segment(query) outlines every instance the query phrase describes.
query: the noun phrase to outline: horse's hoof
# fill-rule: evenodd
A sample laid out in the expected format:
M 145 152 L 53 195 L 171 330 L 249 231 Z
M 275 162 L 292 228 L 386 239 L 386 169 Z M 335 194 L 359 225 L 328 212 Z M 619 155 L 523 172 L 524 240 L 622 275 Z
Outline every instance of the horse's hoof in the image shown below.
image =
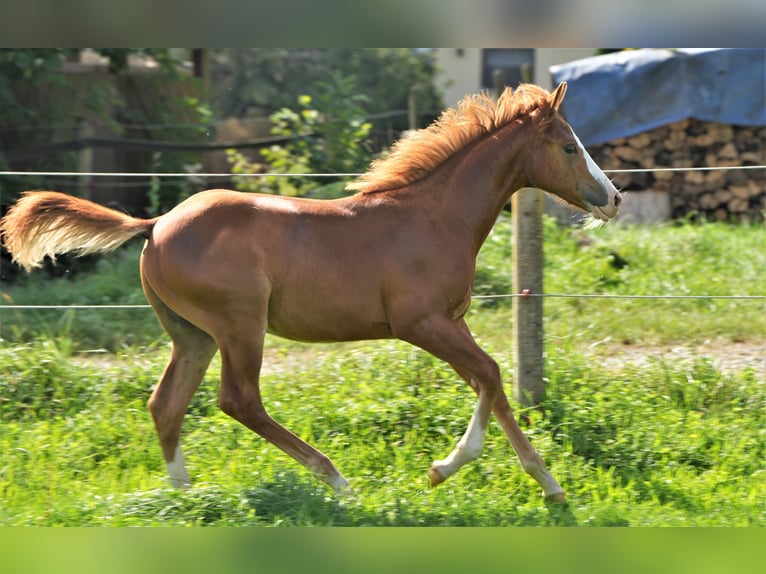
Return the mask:
M 335 495 L 343 495 L 350 494 L 352 490 L 347 480 L 343 476 L 338 473 L 337 475 L 331 478 L 329 477 L 320 477 L 320 479 L 327 483 L 333 490 Z
M 545 502 L 551 504 L 559 505 L 564 507 L 568 506 L 568 504 L 565 493 L 562 491 L 549 495 L 545 497 Z
M 446 480 L 439 471 L 433 464 L 429 469 L 428 474 L 431 487 L 435 487 Z
M 347 485 L 341 488 L 334 491 L 334 495 L 338 497 L 350 497 L 355 495 L 356 493 L 355 489 L 351 486 L 347 484 Z
M 191 485 L 190 481 L 188 477 L 184 478 L 168 477 L 167 479 L 169 484 L 176 489 L 189 489 Z

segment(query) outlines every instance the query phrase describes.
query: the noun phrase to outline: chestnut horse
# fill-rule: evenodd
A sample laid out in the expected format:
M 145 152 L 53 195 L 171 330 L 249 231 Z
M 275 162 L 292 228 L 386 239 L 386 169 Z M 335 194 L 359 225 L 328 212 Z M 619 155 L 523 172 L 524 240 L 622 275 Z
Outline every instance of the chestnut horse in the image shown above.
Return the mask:
M 143 289 L 158 318 L 172 340 L 171 358 L 148 402 L 172 484 L 179 487 L 190 484 L 180 445 L 181 425 L 189 403 L 217 349 L 221 352 L 222 366 L 219 404 L 221 409 L 284 451 L 339 493 L 348 484 L 329 458 L 269 417 L 258 389 L 265 333 L 303 341 L 344 341 L 398 337 L 449 363 L 479 396 L 465 434 L 445 459 L 434 461 L 429 471 L 431 485 L 439 484 L 480 453 L 491 412 L 496 416 L 526 471 L 540 484 L 547 499 L 565 503 L 565 494 L 516 422 L 504 392 L 498 365 L 476 344 L 464 319 L 470 300 L 477 253 L 511 194 L 526 185 L 543 189 L 603 221 L 615 216 L 622 196 L 596 165 L 558 111 L 567 86 L 561 83 L 553 93 L 529 84 L 505 91 L 496 102 L 485 95 L 468 96 L 430 126 L 395 144 L 389 157 L 376 161 L 368 172 L 347 186 L 358 193 L 338 200 L 311 200 L 213 189 L 196 194 L 156 219 L 136 218 L 78 198 L 50 191 L 26 192 L 0 224 L 3 241 L 15 260 L 28 269 L 39 265 L 44 258 L 71 251 L 79 254 L 108 251 L 137 236 L 147 240 L 139 263 Z

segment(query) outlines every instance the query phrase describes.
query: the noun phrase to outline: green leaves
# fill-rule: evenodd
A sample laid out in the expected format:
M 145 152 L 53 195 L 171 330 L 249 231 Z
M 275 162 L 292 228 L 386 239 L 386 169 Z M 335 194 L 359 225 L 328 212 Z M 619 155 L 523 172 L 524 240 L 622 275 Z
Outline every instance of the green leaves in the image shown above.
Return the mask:
M 372 124 L 365 122 L 363 104 L 367 99 L 358 93 L 355 78 L 343 76 L 336 72 L 326 81 L 318 82 L 315 87 L 316 96 L 302 95 L 297 98 L 299 109 L 282 108 L 270 116 L 272 124 L 271 133 L 276 136 L 290 136 L 292 140 L 282 145 L 275 145 L 261 151 L 270 171 L 281 174 L 330 173 L 353 173 L 363 171 L 371 158 L 366 148 Z M 327 184 L 342 183 L 345 178 L 310 178 L 302 177 L 266 176 L 255 178 L 234 178 L 238 189 L 292 196 L 323 195 L 315 193 Z M 254 173 L 261 170 L 263 166 L 251 163 L 239 152 L 230 149 L 227 154 L 233 173 Z M 335 188 L 330 188 L 330 194 L 335 196 Z

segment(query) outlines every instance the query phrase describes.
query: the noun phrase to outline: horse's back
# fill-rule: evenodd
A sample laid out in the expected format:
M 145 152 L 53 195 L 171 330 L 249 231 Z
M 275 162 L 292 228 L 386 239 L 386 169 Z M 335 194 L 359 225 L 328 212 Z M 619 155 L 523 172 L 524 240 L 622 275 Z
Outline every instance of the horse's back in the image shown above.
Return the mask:
M 206 309 L 213 309 L 230 318 L 259 309 L 268 316 L 268 330 L 295 340 L 330 340 L 383 337 L 390 334 L 381 300 L 383 275 L 380 261 L 359 246 L 360 236 L 370 232 L 369 220 L 359 223 L 349 201 L 304 200 L 223 190 L 211 190 L 194 195 L 160 218 L 142 255 L 142 272 L 146 280 L 169 306 L 199 326 L 205 322 Z

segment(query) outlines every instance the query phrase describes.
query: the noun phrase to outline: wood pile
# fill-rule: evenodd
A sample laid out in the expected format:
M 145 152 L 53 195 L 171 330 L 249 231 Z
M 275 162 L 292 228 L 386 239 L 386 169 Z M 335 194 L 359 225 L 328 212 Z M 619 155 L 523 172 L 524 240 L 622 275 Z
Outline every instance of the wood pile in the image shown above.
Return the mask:
M 603 170 L 661 167 L 680 168 L 766 165 L 766 127 L 735 126 L 689 119 L 667 125 L 633 136 L 590 147 L 589 152 Z M 763 221 L 766 210 L 766 169 L 747 170 L 700 170 L 679 172 L 614 173 L 609 175 L 619 189 L 635 192 L 650 190 L 669 193 L 673 218 L 694 217 L 717 220 Z

